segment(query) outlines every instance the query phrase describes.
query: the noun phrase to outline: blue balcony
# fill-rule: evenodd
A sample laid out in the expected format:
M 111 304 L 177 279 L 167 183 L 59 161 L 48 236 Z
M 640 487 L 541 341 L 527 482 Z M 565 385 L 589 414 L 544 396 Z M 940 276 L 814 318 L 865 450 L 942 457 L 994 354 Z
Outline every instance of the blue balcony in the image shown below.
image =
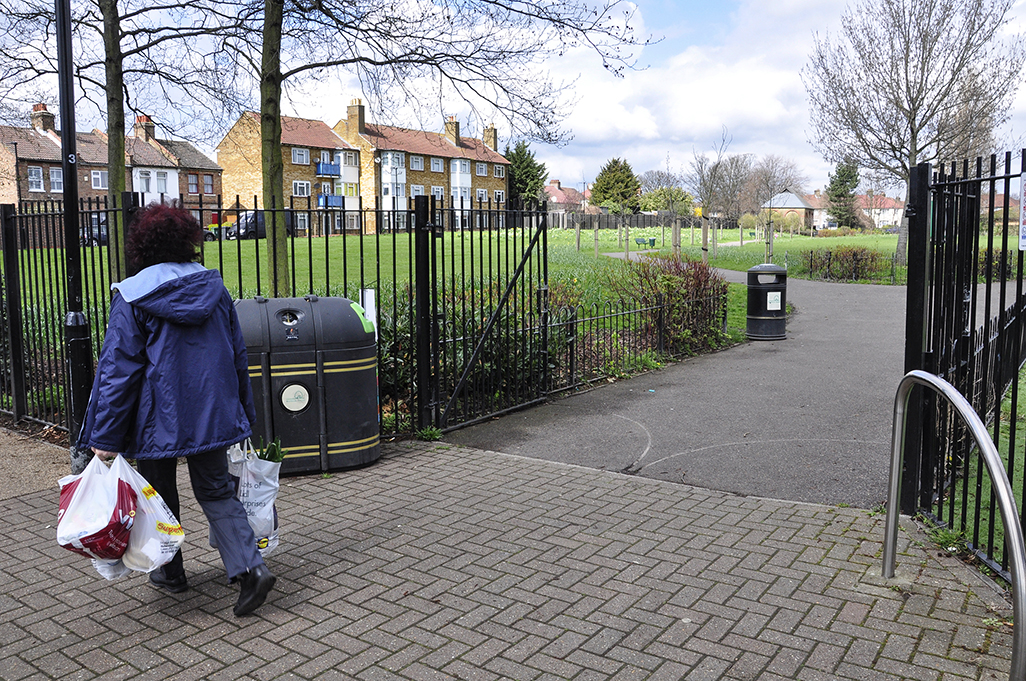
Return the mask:
M 337 177 L 341 176 L 340 164 L 336 164 L 317 162 L 316 165 L 316 176 Z
M 318 197 L 318 208 L 330 208 L 335 207 L 340 208 L 344 207 L 344 197 L 337 195 L 330 195 L 320 194 Z

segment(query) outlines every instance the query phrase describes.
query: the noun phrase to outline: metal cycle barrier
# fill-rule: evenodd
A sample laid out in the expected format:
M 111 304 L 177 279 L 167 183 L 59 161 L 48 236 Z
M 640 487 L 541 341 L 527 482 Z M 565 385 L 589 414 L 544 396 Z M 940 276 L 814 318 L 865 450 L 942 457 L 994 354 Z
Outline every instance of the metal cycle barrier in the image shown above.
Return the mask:
M 1026 632 L 1021 619 L 1026 610 L 1026 552 L 1018 513 L 1011 486 L 1005 473 L 1002 460 L 984 424 L 972 406 L 956 388 L 940 377 L 921 370 L 913 370 L 906 374 L 900 383 L 896 395 L 892 439 L 892 456 L 889 479 L 888 501 L 883 552 L 882 576 L 886 579 L 894 578 L 895 571 L 899 510 L 899 493 L 905 440 L 906 410 L 910 393 L 915 384 L 927 387 L 942 395 L 960 415 L 967 425 L 984 461 L 991 479 L 1005 529 L 1013 596 L 1013 616 L 1014 620 L 1011 665 L 1009 679 L 1017 681 L 1026 678 L 1026 661 L 1023 657 Z

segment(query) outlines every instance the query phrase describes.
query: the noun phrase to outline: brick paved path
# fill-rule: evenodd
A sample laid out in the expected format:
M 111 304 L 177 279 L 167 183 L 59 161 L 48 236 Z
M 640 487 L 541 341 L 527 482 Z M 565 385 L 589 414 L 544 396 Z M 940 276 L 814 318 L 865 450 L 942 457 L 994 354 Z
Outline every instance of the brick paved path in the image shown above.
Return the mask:
M 56 489 L 0 501 L 7 524 L 0 547 L 0 679 L 648 679 L 1007 679 L 1010 649 L 1009 607 L 988 584 L 955 559 L 941 556 L 911 528 L 899 543 L 899 581 L 887 584 L 879 577 L 883 517 L 863 510 L 749 498 L 555 463 L 428 443 L 391 444 L 381 462 L 360 471 L 286 479 L 279 502 L 283 544 L 268 560 L 280 586 L 253 618 L 237 619 L 230 612 L 238 592 L 226 584 L 217 554 L 206 547 L 205 525 L 186 485 L 182 484 L 190 590 L 176 596 L 157 591 L 140 574 L 111 584 L 100 580 L 85 559 L 57 547 L 55 540 Z

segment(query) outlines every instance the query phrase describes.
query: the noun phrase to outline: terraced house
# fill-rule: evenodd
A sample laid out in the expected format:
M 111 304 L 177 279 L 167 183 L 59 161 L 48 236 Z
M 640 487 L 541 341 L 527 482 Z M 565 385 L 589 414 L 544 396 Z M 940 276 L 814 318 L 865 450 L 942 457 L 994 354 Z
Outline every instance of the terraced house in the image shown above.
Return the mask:
M 459 122 L 452 116 L 446 122 L 443 134 L 369 123 L 361 100 L 355 98 L 347 108 L 347 117 L 334 125 L 334 131 L 361 152 L 361 193 L 367 197 L 381 197 L 381 208 L 400 211 L 413 207 L 410 198 L 422 195 L 433 195 L 447 206 L 459 208 L 504 206 L 507 196 L 508 161 L 497 151 L 497 132 L 494 126 L 485 127 L 481 140 L 462 136 Z M 378 207 L 375 202 L 364 206 Z
M 444 134 L 368 123 L 363 103 L 356 98 L 347 109 L 347 116 L 330 129 L 323 121 L 283 116 L 281 141 L 284 164 L 284 193 L 286 206 L 293 209 L 298 228 L 312 227 L 317 234 L 357 229 L 362 222 L 358 210 L 385 209 L 380 220 L 364 219 L 362 229 L 366 231 L 405 224 L 405 210 L 412 208 L 411 197 L 431 194 L 450 207 L 504 206 L 507 195 L 508 161 L 496 151 L 498 141 L 495 126 L 486 127 L 481 140 L 461 136 L 459 123 L 452 117 L 446 122 Z M 218 164 L 224 169 L 225 204 L 242 208 L 259 206 L 262 189 L 259 113 L 247 112 L 235 123 L 217 147 Z
M 155 125 L 148 116 L 137 116 L 132 135 L 125 138 L 126 190 L 143 194 L 143 204 L 179 197 L 201 222 L 215 221 L 210 214 L 221 191 L 221 168 L 190 143 L 182 140 L 157 139 Z M 62 168 L 62 143 L 59 131 L 55 127 L 55 115 L 43 104 L 36 104 L 31 115 L 31 127 L 0 126 L 0 202 L 48 200 L 62 201 L 66 182 Z M 88 205 L 108 194 L 108 138 L 105 132 L 95 130 L 76 134 L 78 196 Z
M 294 209 L 297 229 L 306 229 L 312 226 L 320 233 L 329 233 L 358 228 L 360 201 L 360 155 L 357 149 L 343 140 L 323 121 L 283 116 L 281 140 L 284 168 L 284 206 Z M 224 170 L 224 205 L 240 208 L 263 207 L 260 126 L 260 115 L 255 112 L 244 112 L 217 146 L 218 163 Z

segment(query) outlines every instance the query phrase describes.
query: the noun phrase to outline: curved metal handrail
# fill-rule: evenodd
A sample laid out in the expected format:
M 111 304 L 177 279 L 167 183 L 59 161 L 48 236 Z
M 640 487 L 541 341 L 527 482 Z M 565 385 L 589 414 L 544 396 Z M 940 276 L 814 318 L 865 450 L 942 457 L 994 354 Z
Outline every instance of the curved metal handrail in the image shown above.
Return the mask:
M 1012 489 L 1004 469 L 1002 460 L 983 422 L 964 396 L 944 379 L 924 371 L 914 370 L 903 376 L 896 393 L 892 440 L 892 456 L 889 480 L 889 491 L 883 551 L 883 578 L 894 578 L 899 511 L 899 490 L 904 450 L 904 435 L 907 403 L 911 390 L 916 384 L 932 388 L 943 396 L 959 413 L 972 433 L 991 478 L 1004 525 L 1006 544 L 1010 560 L 1010 569 L 1013 597 L 1013 615 L 1014 619 L 1010 679 L 1014 681 L 1026 679 L 1026 661 L 1023 657 L 1026 634 L 1021 618 L 1026 610 L 1026 551 L 1018 513 Z

